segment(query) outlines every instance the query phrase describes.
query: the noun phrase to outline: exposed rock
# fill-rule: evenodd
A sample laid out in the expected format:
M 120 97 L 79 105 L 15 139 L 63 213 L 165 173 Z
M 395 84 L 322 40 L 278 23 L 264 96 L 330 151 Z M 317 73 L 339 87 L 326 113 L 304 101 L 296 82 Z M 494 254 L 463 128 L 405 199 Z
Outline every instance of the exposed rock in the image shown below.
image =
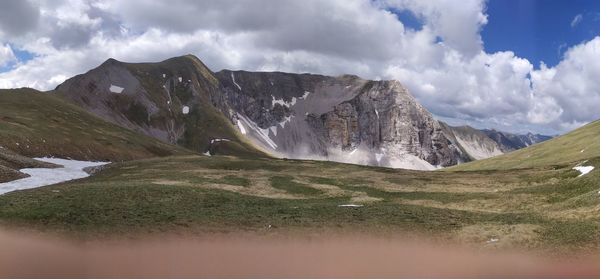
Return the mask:
M 156 138 L 201 152 L 228 154 L 263 154 L 259 150 L 278 157 L 306 159 L 318 159 L 401 168 L 432 169 L 500 154 L 500 148 L 483 133 L 452 128 L 435 120 L 431 114 L 417 102 L 399 81 L 368 81 L 352 75 L 333 77 L 319 75 L 272 72 L 221 71 L 213 74 L 198 58 L 189 55 L 170 59 L 159 63 L 129 64 L 110 59 L 96 69 L 68 80 L 55 89 L 60 95 L 106 120 Z M 228 139 L 226 144 L 215 143 L 215 139 Z
M 216 74 L 223 85 L 234 110 L 244 119 L 255 132 L 249 134 L 255 143 L 275 154 L 286 157 L 299 158 L 312 158 L 395 167 L 411 167 L 407 160 L 416 161 L 419 169 L 453 165 L 459 162 L 459 149 L 443 134 L 440 126 L 430 113 L 420 105 L 416 101 L 398 81 L 369 81 L 353 76 L 330 77 L 314 75 L 299 75 L 279 73 L 257 73 L 222 71 Z
M 552 136 L 548 136 L 537 134 L 528 133 L 524 135 L 520 135 L 504 132 L 493 130 L 482 130 L 486 135 L 499 144 L 500 147 L 503 152 L 508 152 L 527 147 L 531 145 L 545 141 L 553 138 Z
M 487 136 L 485 133 L 469 126 L 452 127 L 442 122 L 439 123 L 444 126 L 445 133 L 451 140 L 454 143 L 461 148 L 463 153 L 468 157 L 463 159 L 464 161 L 477 160 L 483 159 L 503 154 L 503 152 L 498 144 Z

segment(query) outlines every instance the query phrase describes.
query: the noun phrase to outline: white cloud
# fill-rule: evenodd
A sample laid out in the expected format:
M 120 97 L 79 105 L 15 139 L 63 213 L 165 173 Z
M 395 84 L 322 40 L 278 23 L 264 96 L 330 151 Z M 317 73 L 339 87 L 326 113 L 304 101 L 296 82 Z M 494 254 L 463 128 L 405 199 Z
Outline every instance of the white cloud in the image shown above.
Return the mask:
M 565 58 L 555 67 L 549 68 L 542 64 L 541 69 L 532 73 L 532 78 L 537 99 L 543 100 L 538 103 L 539 110 L 543 115 L 544 123 L 550 123 L 557 129 L 567 129 L 579 126 L 585 123 L 599 118 L 598 109 L 600 102 L 600 61 L 600 36 L 592 40 L 570 48 L 565 54 Z M 536 112 L 530 120 L 534 121 L 539 120 Z
M 485 1 L 479 0 L 462 0 L 459 5 L 456 0 L 431 0 L 427 1 L 415 0 L 381 0 L 386 5 L 402 9 L 409 9 L 414 13 L 425 19 L 425 24 L 429 26 L 433 33 L 441 37 L 446 45 L 469 57 L 476 55 L 483 49 L 483 45 L 480 33 L 481 28 L 487 23 L 487 16 L 484 12 L 485 5 Z
M 0 87 L 15 87 L 28 86 L 40 89 L 51 89 L 68 77 L 87 71 L 110 57 L 129 62 L 156 61 L 189 53 L 195 54 L 214 70 L 226 68 L 271 71 L 309 72 L 335 75 L 348 73 L 370 78 L 399 79 L 431 111 L 439 117 L 512 130 L 522 128 L 560 132 L 599 117 L 592 109 L 600 105 L 597 89 L 600 85 L 594 78 L 600 76 L 599 66 L 598 39 L 571 48 L 565 54 L 565 58 L 557 67 L 535 70 L 531 63 L 509 51 L 490 53 L 484 51 L 480 30 L 487 22 L 484 0 L 464 0 L 459 5 L 453 0 L 420 1 L 416 0 L 280 0 L 175 0 L 171 1 L 147 0 L 36 0 L 39 13 L 32 12 L 38 24 L 30 24 L 27 32 L 15 33 L 5 41 L 38 55 L 32 60 L 18 64 L 13 70 L 0 74 Z M 387 8 L 409 9 L 425 22 L 420 30 L 407 29 Z M 0 47 L 0 65 L 4 56 Z M 0 30 L 1 35 L 10 31 Z
M 570 25 L 572 28 L 576 27 L 583 19 L 583 15 L 581 14 L 579 14 L 575 16 L 571 22 Z
M 7 44 L 3 45 L 0 44 L 0 67 L 6 66 L 7 65 L 12 62 L 16 61 L 16 58 L 10 45 Z

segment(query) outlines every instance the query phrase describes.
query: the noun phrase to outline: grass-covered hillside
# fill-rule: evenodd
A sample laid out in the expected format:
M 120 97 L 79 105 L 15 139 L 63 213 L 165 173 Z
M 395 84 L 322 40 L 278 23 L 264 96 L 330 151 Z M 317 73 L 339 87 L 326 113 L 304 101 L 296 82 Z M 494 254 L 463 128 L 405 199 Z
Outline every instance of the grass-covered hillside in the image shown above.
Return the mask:
M 376 233 L 418 232 L 484 246 L 539 247 L 593 247 L 600 239 L 600 216 L 593 214 L 600 205 L 600 175 L 596 172 L 580 177 L 578 172 L 569 168 L 556 169 L 552 168 L 503 171 L 457 172 L 424 172 L 388 169 L 326 162 L 265 159 L 248 159 L 220 156 L 178 156 L 117 163 L 89 178 L 53 186 L 9 193 L 0 197 L 0 219 L 3 224 L 23 225 L 87 235 L 174 231 L 201 232 L 232 232 L 247 231 L 264 232 L 309 231 L 316 232 L 324 230 Z
M 471 170 L 501 170 L 525 168 L 531 168 L 551 166 L 573 166 L 589 159 L 600 157 L 600 121 L 595 121 L 574 131 L 553 139 L 519 150 L 495 157 L 460 165 L 447 169 L 455 171 L 460 170 L 468 171 Z
M 224 102 L 225 95 L 220 92 L 220 84 L 211 71 L 197 58 L 191 55 L 188 55 L 169 59 L 158 63 L 125 63 L 110 59 L 95 69 L 67 80 L 54 91 L 57 95 L 107 121 L 151 137 L 201 153 L 209 151 L 213 154 L 266 157 L 267 155 L 251 145 L 226 116 L 221 111 L 230 111 Z M 124 90 L 119 93 L 110 92 L 110 86 L 119 86 Z M 229 144 L 214 144 L 213 139 L 227 139 Z
M 50 93 L 45 93 L 30 89 L 13 89 L 9 90 L 0 90 L 0 146 L 27 157 L 36 157 L 51 156 L 87 160 L 118 161 L 163 156 L 189 154 L 187 150 L 163 143 L 155 139 L 133 132 L 102 120 L 78 107 L 67 102 Z

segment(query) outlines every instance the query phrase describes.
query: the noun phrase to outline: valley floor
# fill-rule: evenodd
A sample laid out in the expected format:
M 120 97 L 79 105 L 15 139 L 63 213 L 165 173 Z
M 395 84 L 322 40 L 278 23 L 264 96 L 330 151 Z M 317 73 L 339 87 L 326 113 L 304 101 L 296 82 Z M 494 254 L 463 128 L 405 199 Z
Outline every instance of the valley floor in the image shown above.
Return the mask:
M 56 185 L 0 195 L 0 221 L 4 226 L 29 227 L 88 237 L 129 234 L 170 232 L 213 233 L 255 232 L 261 234 L 327 231 L 395 235 L 400 232 L 423 234 L 442 239 L 484 247 L 518 247 L 567 250 L 595 249 L 599 239 L 600 219 L 597 213 L 600 206 L 600 176 L 593 171 L 583 177 L 569 165 L 546 168 L 505 171 L 459 172 L 446 171 L 426 172 L 399 170 L 325 162 L 264 159 L 246 159 L 222 156 L 179 156 L 112 164 L 95 176 Z M 597 165 L 600 160 L 590 160 L 587 165 Z

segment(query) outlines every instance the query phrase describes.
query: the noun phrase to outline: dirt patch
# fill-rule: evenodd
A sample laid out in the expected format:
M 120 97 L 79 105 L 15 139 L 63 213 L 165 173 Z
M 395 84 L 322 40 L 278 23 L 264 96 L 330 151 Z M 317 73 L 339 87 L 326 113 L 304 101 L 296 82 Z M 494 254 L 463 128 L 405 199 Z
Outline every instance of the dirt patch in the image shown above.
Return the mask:
M 153 184 L 162 185 L 172 186 L 185 185 L 191 185 L 191 184 L 185 181 L 169 180 L 156 180 L 152 182 Z
M 246 187 L 244 186 L 239 186 L 217 183 L 192 183 L 187 181 L 169 180 L 156 180 L 152 182 L 154 184 L 172 186 L 190 186 L 211 189 L 215 189 L 229 191 L 245 195 L 253 196 L 276 199 L 301 199 L 308 198 L 301 195 L 293 195 L 281 190 L 276 189 L 270 186 L 268 179 L 254 179 L 250 185 Z M 217 178 L 221 176 L 213 176 Z

